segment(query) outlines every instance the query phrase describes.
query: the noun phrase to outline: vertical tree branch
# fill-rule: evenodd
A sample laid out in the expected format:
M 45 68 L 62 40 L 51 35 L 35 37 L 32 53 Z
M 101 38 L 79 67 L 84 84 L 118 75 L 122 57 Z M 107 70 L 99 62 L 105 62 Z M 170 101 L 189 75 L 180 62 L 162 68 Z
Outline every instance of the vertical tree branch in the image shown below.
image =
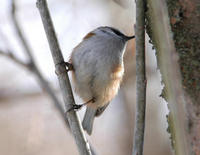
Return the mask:
M 145 15 L 144 11 L 145 1 L 143 0 L 137 0 L 136 3 L 136 28 L 135 32 L 136 36 L 136 118 L 135 125 L 134 140 L 133 155 L 142 155 L 143 153 L 144 134 L 145 128 L 145 119 L 146 99 L 146 86 L 147 80 L 146 82 L 145 63 Z
M 170 120 L 170 130 L 172 137 L 172 142 L 174 145 L 175 150 L 175 154 L 180 155 L 189 155 L 188 147 L 185 130 L 185 124 L 186 118 L 184 106 L 185 103 L 181 85 L 180 70 L 177 62 L 178 60 L 178 56 L 175 49 L 170 25 L 169 20 L 167 8 L 166 4 L 164 0 L 147 0 L 148 6 L 148 25 L 150 37 L 151 37 L 156 48 L 157 54 L 158 65 L 160 69 L 165 87 L 163 95 L 168 102 L 168 105 L 170 112 L 169 116 Z
M 75 104 L 70 84 L 69 79 L 66 68 L 65 69 L 64 59 L 61 52 L 55 32 L 51 18 L 49 12 L 46 1 L 44 0 L 37 0 L 37 6 L 39 10 L 42 20 L 51 51 L 52 56 L 54 61 L 55 67 L 58 74 L 58 78 L 61 89 L 62 94 L 66 108 L 67 110 L 71 108 L 71 106 Z M 80 124 L 80 121 L 75 111 L 71 110 L 72 111 L 67 112 L 67 116 L 70 126 L 72 133 L 74 136 L 80 154 L 83 155 L 91 155 L 91 153 L 90 148 L 88 143 L 83 132 L 83 130 Z

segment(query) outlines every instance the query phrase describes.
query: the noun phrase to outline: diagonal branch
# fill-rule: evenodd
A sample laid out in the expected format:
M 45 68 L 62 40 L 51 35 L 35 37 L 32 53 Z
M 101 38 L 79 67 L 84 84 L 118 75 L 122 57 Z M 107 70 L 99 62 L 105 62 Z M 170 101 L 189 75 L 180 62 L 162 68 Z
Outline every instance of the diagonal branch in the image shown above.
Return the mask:
M 66 68 L 65 69 L 64 59 L 61 52 L 58 42 L 53 25 L 49 12 L 47 5 L 47 2 L 44 0 L 37 0 L 37 4 L 43 24 L 46 34 L 48 40 L 56 70 L 61 90 L 65 105 L 66 109 L 70 109 L 72 105 L 74 105 L 75 104 L 70 84 L 69 79 Z M 80 121 L 75 111 L 73 110 L 72 110 L 67 112 L 67 116 L 70 126 L 72 133 L 74 136 L 80 154 L 83 155 L 91 155 L 91 151 L 88 143 L 83 132 Z
M 31 68 L 30 70 L 30 65 L 27 63 L 22 62 L 19 58 L 16 57 L 13 53 L 9 51 L 5 52 L 4 51 L 0 49 L 0 55 L 1 55 L 5 56 L 9 58 L 19 65 L 34 73 L 32 70 Z M 40 85 L 48 94 L 52 99 L 55 102 L 53 103 L 57 103 L 58 105 L 58 106 L 61 104 L 58 101 L 58 100 L 54 94 L 52 89 L 50 88 L 52 87 L 48 87 L 51 89 L 45 89 L 46 88 L 45 84 L 46 86 L 47 81 L 43 78 L 42 75 L 37 73 L 39 77 L 40 75 L 41 77 L 39 78 L 40 80 Z M 67 119 L 64 112 L 63 108 L 60 106 L 61 107 L 57 107 L 60 108 L 59 111 L 62 116 L 62 117 L 66 122 L 67 125 L 65 125 L 69 128 L 68 120 Z M 97 154 L 93 146 L 90 144 L 92 155 L 96 155 Z
M 11 59 L 16 63 L 25 68 L 29 69 L 28 65 L 29 67 L 29 65 L 18 58 L 10 51 L 8 51 L 6 52 L 0 49 L 0 54 L 7 57 Z
M 68 125 L 67 119 L 65 119 L 65 117 L 64 110 L 51 87 L 50 87 L 48 83 L 41 73 L 36 65 L 36 64 L 32 55 L 32 51 L 25 38 L 20 27 L 20 25 L 17 19 L 16 14 L 16 9 L 15 0 L 12 0 L 11 15 L 14 26 L 14 27 L 21 42 L 22 46 L 24 49 L 24 51 L 27 55 L 29 60 L 26 64 L 24 63 L 15 56 L 14 57 L 13 53 L 8 51 L 8 54 L 4 52 L 0 52 L 5 55 L 6 55 L 17 63 L 33 72 L 36 76 L 39 82 L 41 87 L 46 91 L 49 96 L 53 101 L 54 104 L 61 116 L 63 116 L 62 119 L 63 117 Z
M 145 128 L 145 119 L 146 99 L 146 86 L 147 80 L 146 82 L 145 59 L 145 14 L 144 12 L 145 0 L 137 0 L 136 3 L 136 31 L 135 29 L 136 35 L 136 118 L 135 125 L 134 140 L 133 155 L 143 155 L 144 136 Z
M 16 30 L 18 36 L 22 44 L 23 49 L 24 47 L 24 52 L 25 52 L 29 59 L 29 62 L 26 63 L 21 60 L 15 56 L 11 50 L 5 50 L 7 51 L 0 50 L 0 54 L 1 54 L 9 58 L 19 65 L 25 68 L 31 72 L 34 73 L 37 78 L 40 85 L 47 93 L 52 100 L 54 104 L 54 105 L 64 120 L 65 120 L 67 128 L 69 128 L 69 124 L 65 114 L 65 112 L 54 92 L 50 86 L 49 86 L 48 82 L 43 76 L 40 72 L 36 64 L 32 55 L 32 51 L 22 32 L 20 25 L 17 19 L 16 12 L 17 6 L 16 8 L 15 1 L 16 0 L 12 0 L 11 14 L 14 26 Z M 96 153 L 95 149 L 91 146 L 92 155 L 95 155 Z M 4 39 L 7 43 L 8 45 L 8 41 L 1 31 L 0 32 L 0 33 Z

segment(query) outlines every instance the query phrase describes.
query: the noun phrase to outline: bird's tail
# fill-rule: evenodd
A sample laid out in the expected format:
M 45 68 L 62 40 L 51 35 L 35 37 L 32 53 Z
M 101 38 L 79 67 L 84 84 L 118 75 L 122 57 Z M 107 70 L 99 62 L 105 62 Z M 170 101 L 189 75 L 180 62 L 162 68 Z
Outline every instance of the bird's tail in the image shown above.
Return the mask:
M 89 135 L 91 135 L 93 127 L 93 123 L 96 113 L 96 109 L 90 108 L 92 107 L 87 107 L 86 112 L 84 116 L 84 118 L 82 124 L 84 130 L 86 130 Z

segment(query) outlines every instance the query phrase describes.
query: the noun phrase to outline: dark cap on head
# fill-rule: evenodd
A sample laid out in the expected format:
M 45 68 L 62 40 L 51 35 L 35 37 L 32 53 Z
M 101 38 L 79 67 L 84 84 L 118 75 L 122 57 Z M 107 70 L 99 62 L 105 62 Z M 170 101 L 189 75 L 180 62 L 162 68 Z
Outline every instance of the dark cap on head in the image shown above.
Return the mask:
M 112 34 L 116 36 L 117 36 L 125 41 L 131 40 L 131 39 L 135 38 L 134 34 L 133 36 L 127 36 L 121 32 L 117 29 L 112 27 L 104 26 L 103 26 L 98 28 L 95 30 L 100 30 L 100 31 L 108 34 Z
M 134 35 L 132 36 L 127 36 L 123 34 L 123 33 L 118 30 L 114 28 L 110 27 L 110 28 L 114 33 L 123 38 L 127 41 L 132 39 L 136 37 Z
M 133 36 L 125 36 L 126 41 L 130 40 L 134 38 L 135 38 L 134 34 Z

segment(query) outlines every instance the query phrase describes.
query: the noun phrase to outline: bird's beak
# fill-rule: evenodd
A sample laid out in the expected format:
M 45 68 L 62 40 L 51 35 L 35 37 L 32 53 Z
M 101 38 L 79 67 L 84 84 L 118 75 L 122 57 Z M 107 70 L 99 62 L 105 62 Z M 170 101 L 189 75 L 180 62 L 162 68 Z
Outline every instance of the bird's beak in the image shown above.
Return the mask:
M 136 37 L 134 35 L 132 36 L 125 36 L 125 40 L 127 41 L 132 39 Z

